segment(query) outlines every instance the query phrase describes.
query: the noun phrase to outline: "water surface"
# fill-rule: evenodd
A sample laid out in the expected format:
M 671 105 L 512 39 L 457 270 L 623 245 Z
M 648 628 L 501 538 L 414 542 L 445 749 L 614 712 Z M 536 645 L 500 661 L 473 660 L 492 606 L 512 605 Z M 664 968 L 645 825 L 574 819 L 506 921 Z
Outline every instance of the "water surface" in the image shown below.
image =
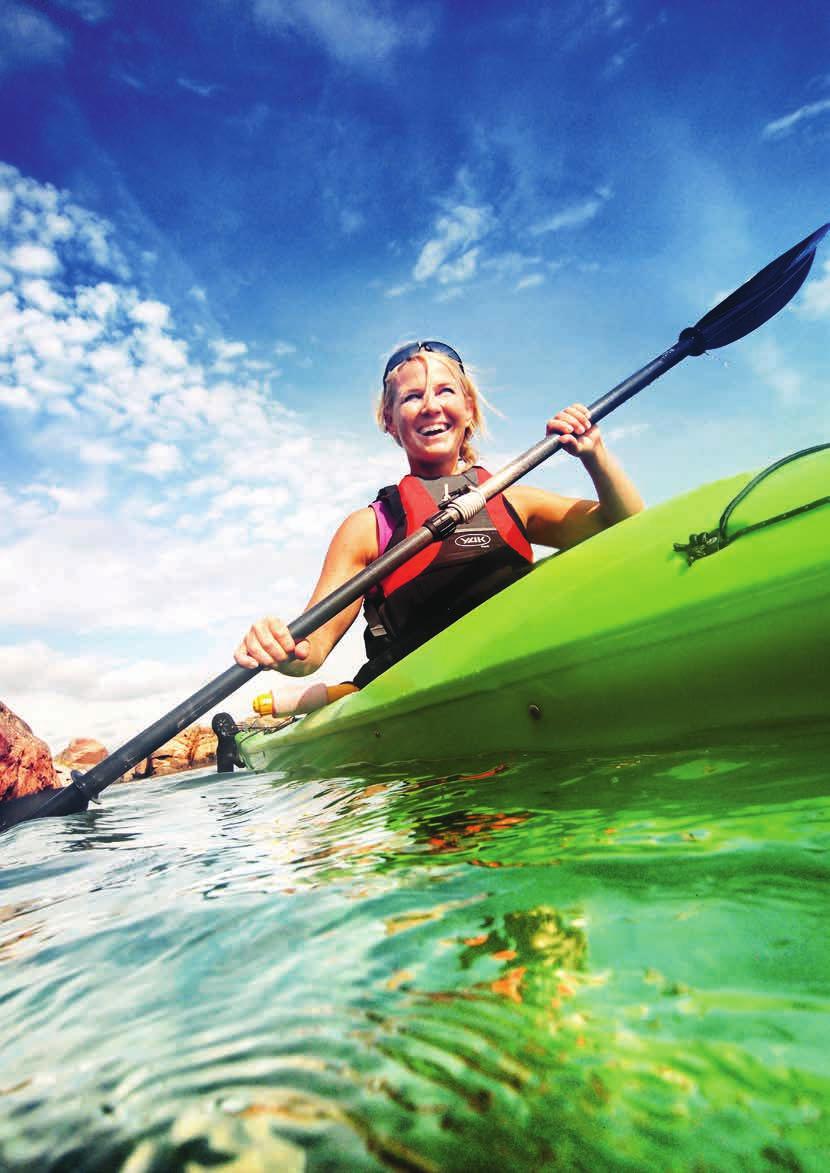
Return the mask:
M 100 806 L 81 816 L 25 824 L 3 836 L 0 905 L 0 1167 L 11 1171 L 339 1169 L 469 1170 L 498 1169 L 824 1170 L 830 1148 L 830 976 L 827 919 L 830 872 L 826 734 L 784 734 L 723 746 L 583 760 L 529 756 L 505 762 L 475 761 L 343 777 L 193 774 L 111 788 Z

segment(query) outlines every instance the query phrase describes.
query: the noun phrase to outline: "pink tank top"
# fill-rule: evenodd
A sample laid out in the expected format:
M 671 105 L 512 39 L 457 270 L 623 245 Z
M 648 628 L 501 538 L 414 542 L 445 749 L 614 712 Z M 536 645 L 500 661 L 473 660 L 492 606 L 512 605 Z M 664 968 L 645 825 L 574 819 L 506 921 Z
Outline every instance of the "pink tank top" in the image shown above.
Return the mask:
M 385 552 L 391 538 L 393 531 L 393 527 L 387 505 L 382 501 L 373 501 L 371 506 L 375 513 L 376 519 L 378 539 L 378 554 L 379 556 Z

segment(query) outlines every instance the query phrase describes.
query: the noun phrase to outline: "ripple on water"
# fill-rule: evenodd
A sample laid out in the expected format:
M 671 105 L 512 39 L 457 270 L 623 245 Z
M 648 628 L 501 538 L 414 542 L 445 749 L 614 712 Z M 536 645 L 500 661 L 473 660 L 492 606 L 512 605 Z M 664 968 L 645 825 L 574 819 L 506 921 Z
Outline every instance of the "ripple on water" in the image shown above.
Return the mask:
M 353 777 L 191 775 L 113 789 L 102 807 L 82 816 L 26 825 L 7 835 L 0 909 L 0 993 L 5 1017 L 0 1049 L 0 1165 L 10 1170 L 230 1169 L 243 1154 L 260 1168 L 572 1169 L 820 1169 L 828 1146 L 830 1002 L 825 924 L 828 871 L 827 738 L 815 738 L 581 761 L 545 758 L 446 765 L 446 773 L 380 771 Z

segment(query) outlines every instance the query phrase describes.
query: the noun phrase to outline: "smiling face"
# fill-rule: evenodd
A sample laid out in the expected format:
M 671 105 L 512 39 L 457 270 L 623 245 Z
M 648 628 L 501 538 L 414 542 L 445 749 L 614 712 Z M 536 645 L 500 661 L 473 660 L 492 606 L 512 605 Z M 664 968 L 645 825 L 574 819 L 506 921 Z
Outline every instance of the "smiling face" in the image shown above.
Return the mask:
M 384 414 L 387 430 L 405 450 L 413 475 L 428 477 L 450 475 L 455 472 L 467 429 L 472 426 L 473 414 L 470 402 L 456 374 L 439 356 L 431 353 L 422 353 L 398 367 L 391 377 L 391 404 Z

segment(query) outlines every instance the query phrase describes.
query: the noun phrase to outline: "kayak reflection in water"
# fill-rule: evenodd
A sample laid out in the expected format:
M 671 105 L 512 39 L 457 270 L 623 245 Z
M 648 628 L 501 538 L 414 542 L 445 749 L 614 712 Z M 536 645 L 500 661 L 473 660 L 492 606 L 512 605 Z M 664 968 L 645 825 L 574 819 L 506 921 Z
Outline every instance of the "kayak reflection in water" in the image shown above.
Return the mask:
M 547 421 L 547 434 L 559 433 L 565 450 L 581 461 L 596 491 L 596 499 L 578 499 L 516 483 L 492 499 L 469 522 L 463 523 L 444 541 L 427 547 L 385 578 L 362 599 L 367 622 L 365 637 L 367 661 L 354 680 L 361 687 L 396 661 L 528 571 L 532 563 L 531 543 L 566 550 L 644 508 L 639 493 L 606 447 L 585 406 L 575 402 Z M 332 538 L 319 580 L 307 606 L 317 603 L 419 527 L 449 497 L 484 482 L 489 474 L 477 464 L 473 438 L 484 426 L 481 395 L 454 349 L 441 342 L 414 342 L 395 351 L 386 366 L 377 416 L 381 429 L 392 436 L 406 454 L 410 471 L 397 486 L 386 486 L 371 505 L 348 515 Z M 357 600 L 306 638 L 295 643 L 284 621 L 270 615 L 253 624 L 234 653 L 237 663 L 246 668 L 274 668 L 290 676 L 304 676 L 317 670 L 357 617 L 362 601 Z

